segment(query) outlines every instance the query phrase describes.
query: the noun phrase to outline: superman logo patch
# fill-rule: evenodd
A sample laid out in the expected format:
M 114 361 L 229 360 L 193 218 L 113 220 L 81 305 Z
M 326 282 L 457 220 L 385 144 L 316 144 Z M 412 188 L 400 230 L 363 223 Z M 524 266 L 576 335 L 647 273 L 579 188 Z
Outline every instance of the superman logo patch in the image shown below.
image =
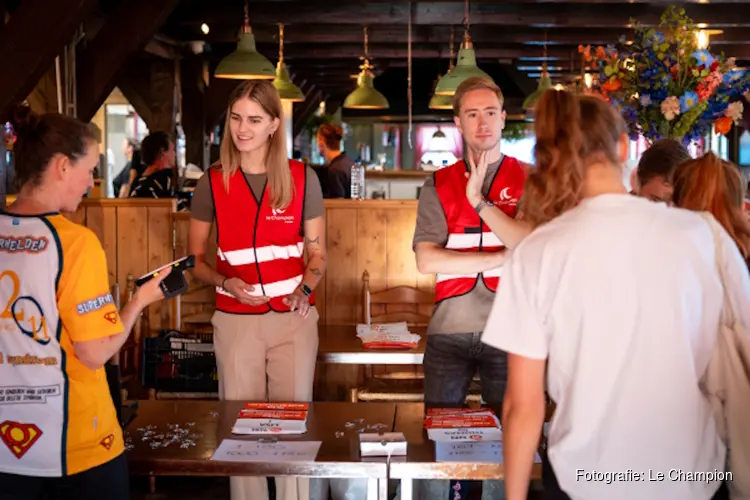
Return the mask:
M 114 442 L 115 438 L 113 434 L 110 434 L 102 439 L 99 444 L 104 447 L 106 450 L 110 450 Z
M 35 424 L 26 424 L 10 421 L 6 421 L 0 424 L 0 438 L 17 458 L 21 459 L 26 452 L 30 449 L 43 433 Z
M 116 324 L 118 317 L 116 312 L 112 311 L 105 314 L 104 315 L 104 319 L 105 319 L 113 324 Z

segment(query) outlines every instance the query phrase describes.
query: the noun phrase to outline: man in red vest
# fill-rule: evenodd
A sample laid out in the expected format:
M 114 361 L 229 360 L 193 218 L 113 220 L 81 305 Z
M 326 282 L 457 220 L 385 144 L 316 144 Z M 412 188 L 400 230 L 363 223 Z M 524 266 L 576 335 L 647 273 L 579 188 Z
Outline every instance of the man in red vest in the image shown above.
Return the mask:
M 529 226 L 515 219 L 528 168 L 516 159 L 502 154 L 500 148 L 501 133 L 505 123 L 502 91 L 492 80 L 474 77 L 466 80 L 459 86 L 453 98 L 454 120 L 465 141 L 465 159 L 443 168 L 426 181 L 420 193 L 417 223 L 413 242 L 418 268 L 422 274 L 436 274 L 436 304 L 429 325 L 424 363 L 425 403 L 432 406 L 461 404 L 465 401 L 472 378 L 479 372 L 483 401 L 493 404 L 502 404 L 507 378 L 507 354 L 480 341 L 495 296 L 507 250 L 514 248 L 530 230 Z M 504 498 L 503 482 L 489 481 L 483 487 L 483 499 Z M 448 483 L 429 481 L 429 498 L 446 498 Z

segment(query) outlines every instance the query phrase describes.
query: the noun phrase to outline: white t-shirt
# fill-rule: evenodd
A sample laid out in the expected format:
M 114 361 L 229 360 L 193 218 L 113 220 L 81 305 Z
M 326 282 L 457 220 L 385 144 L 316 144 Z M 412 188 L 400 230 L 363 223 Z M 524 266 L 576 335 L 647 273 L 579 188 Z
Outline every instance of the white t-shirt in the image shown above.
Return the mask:
M 628 195 L 608 194 L 585 200 L 577 207 L 537 229 L 519 245 L 508 262 L 482 339 L 485 343 L 517 355 L 547 361 L 548 392 L 557 405 L 548 437 L 548 454 L 561 488 L 575 500 L 709 500 L 721 483 L 687 480 L 678 473 L 725 471 L 725 447 L 719 438 L 710 405 L 697 386 L 711 355 L 719 325 L 723 290 L 716 266 L 712 230 L 702 215 Z M 727 291 L 741 322 L 750 327 L 750 277 L 736 245 L 722 229 Z M 578 473 L 625 473 L 608 484 L 605 477 L 588 481 Z M 635 482 L 626 471 L 644 474 Z M 664 474 L 664 481 L 650 481 L 650 477 Z

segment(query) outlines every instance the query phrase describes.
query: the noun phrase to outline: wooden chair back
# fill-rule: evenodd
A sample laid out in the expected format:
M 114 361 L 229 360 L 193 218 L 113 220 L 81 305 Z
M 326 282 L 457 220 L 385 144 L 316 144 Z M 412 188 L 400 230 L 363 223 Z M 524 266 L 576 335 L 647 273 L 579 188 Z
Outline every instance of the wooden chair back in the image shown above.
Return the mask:
M 434 295 L 414 287 L 404 286 L 399 286 L 376 291 L 371 291 L 369 273 L 366 269 L 362 274 L 363 290 L 363 323 L 382 323 L 406 321 L 411 326 L 426 326 L 430 319 L 430 314 L 434 301 Z

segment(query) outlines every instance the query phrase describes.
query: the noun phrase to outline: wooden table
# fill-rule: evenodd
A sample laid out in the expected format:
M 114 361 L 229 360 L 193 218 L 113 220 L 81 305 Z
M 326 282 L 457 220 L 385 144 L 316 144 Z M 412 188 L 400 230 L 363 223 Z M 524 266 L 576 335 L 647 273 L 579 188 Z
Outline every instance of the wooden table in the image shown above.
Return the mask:
M 312 403 L 307 425 L 308 431 L 305 435 L 278 437 L 283 441 L 322 441 L 321 446 L 315 462 L 222 462 L 209 460 L 223 439 L 238 439 L 257 440 L 260 436 L 239 436 L 231 434 L 231 429 L 243 404 L 236 401 L 154 401 L 142 400 L 136 417 L 125 430 L 132 440 L 133 448 L 127 452 L 131 473 L 154 476 L 162 475 L 219 476 L 295 476 L 325 478 L 365 478 L 369 479 L 368 500 L 385 500 L 387 493 L 387 465 L 385 459 L 361 459 L 356 429 L 347 429 L 344 423 L 364 418 L 364 425 L 383 424 L 392 430 L 394 423 L 395 405 L 388 403 L 369 404 L 365 406 L 348 403 L 330 402 Z M 155 433 L 167 432 L 169 424 L 177 424 L 197 435 L 194 447 L 186 448 L 173 444 L 165 448 L 152 448 L 148 441 L 142 441 L 140 429 L 155 425 Z M 343 437 L 336 437 L 336 431 L 345 432 Z M 187 427 L 188 422 L 194 422 L 193 427 Z
M 318 361 L 323 363 L 346 364 L 362 364 L 420 365 L 423 361 L 426 339 L 426 328 L 420 328 L 410 327 L 410 331 L 421 336 L 419 346 L 414 349 L 393 349 L 373 350 L 364 348 L 361 341 L 356 335 L 356 328 L 353 324 L 346 326 L 325 326 L 320 328 L 319 338 Z
M 424 404 L 420 403 L 398 403 L 396 409 L 394 432 L 402 432 L 408 444 L 406 458 L 395 457 L 390 460 L 389 479 L 398 479 L 401 484 L 401 500 L 412 500 L 413 479 L 495 480 L 502 480 L 504 476 L 504 465 L 500 463 L 437 462 L 435 458 L 435 443 L 429 439 L 423 426 L 425 409 Z M 541 479 L 541 464 L 534 464 L 532 472 L 532 479 Z M 499 408 L 493 408 L 499 417 Z

